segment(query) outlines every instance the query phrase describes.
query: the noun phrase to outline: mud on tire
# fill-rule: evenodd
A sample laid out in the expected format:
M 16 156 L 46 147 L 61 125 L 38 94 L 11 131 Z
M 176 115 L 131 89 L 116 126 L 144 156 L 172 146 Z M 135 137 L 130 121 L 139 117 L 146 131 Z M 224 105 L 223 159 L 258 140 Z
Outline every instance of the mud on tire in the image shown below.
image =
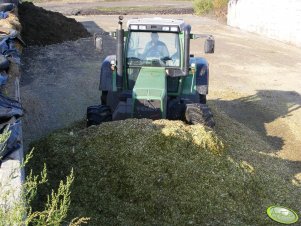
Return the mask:
M 185 116 L 186 121 L 191 124 L 202 124 L 208 127 L 213 128 L 215 125 L 214 118 L 213 120 L 213 115 L 209 107 L 205 104 L 202 104 L 195 103 L 191 104 L 188 104 L 186 105 Z
M 103 105 L 98 105 L 94 106 L 91 106 L 87 108 L 87 127 L 91 126 L 92 125 L 98 125 L 104 122 L 112 121 L 112 114 L 109 106 Z

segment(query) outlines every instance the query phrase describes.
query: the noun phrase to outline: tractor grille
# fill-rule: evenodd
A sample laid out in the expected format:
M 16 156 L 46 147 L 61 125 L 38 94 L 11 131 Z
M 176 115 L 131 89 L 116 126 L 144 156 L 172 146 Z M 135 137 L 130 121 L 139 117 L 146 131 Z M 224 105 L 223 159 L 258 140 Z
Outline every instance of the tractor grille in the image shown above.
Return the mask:
M 152 100 L 138 99 L 135 101 L 134 110 L 134 117 L 137 118 L 143 118 L 158 119 L 162 118 L 161 106 L 161 102 L 158 100 Z

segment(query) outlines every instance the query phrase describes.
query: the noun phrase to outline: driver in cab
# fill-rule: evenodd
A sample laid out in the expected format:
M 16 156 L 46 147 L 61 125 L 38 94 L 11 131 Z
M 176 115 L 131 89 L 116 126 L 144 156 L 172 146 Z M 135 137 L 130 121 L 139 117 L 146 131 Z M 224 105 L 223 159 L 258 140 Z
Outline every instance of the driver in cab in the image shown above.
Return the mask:
M 161 41 L 159 41 L 159 36 L 157 32 L 152 32 L 151 35 L 151 41 L 149 41 L 146 45 L 143 55 L 144 58 L 157 58 L 161 59 L 165 57 L 169 57 L 169 53 L 167 47 L 165 43 Z

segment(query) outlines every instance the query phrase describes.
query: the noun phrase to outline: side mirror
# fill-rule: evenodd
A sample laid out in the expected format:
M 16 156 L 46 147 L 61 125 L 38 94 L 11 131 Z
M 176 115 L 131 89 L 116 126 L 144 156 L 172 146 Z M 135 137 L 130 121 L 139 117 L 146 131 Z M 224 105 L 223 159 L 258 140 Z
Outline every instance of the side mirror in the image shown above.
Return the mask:
M 101 34 L 97 33 L 95 33 L 94 36 L 94 44 L 96 49 L 100 52 L 102 52 L 103 48 L 103 39 Z
M 214 40 L 213 36 L 209 36 L 205 41 L 204 48 L 204 52 L 207 53 L 214 53 L 215 44 L 215 40 Z

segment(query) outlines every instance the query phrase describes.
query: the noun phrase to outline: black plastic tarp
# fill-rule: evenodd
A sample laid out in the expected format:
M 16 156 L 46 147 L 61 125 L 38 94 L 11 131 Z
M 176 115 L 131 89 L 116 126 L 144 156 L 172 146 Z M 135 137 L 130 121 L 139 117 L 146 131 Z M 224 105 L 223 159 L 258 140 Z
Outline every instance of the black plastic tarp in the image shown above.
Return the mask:
M 17 101 L 0 94 L 0 134 L 3 134 L 3 132 L 8 131 L 10 134 L 8 139 L 2 143 L 0 143 L 0 160 L 4 159 L 15 150 L 19 149 L 22 141 L 21 128 L 21 123 L 20 119 L 23 115 L 23 109 L 20 103 Z

